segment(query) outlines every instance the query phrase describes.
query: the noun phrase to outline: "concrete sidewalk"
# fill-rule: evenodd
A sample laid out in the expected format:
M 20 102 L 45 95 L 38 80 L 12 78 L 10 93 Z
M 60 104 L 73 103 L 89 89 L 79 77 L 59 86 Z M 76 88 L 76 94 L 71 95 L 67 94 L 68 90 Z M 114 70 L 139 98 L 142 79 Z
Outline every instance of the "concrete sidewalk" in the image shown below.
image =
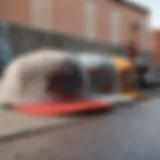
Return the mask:
M 0 140 L 2 140 L 18 136 L 29 133 L 36 132 L 40 130 L 44 130 L 52 127 L 65 125 L 69 123 L 76 123 L 76 122 L 81 119 L 75 116 L 71 116 L 47 118 L 39 117 L 29 116 L 25 114 L 20 113 L 11 111 L 12 110 L 6 110 L 1 108 L 0 111 Z M 134 100 L 134 99 L 130 97 L 118 95 L 116 96 L 117 95 L 113 96 L 103 96 L 95 98 L 98 99 L 104 100 L 108 102 L 114 106 L 116 106 L 124 104 L 129 104 L 135 101 Z
M 35 117 L 26 115 L 21 113 L 17 113 L 12 111 L 6 111 L 1 109 L 0 112 L 0 140 L 3 140 L 7 138 L 11 138 L 20 135 L 25 134 L 31 132 L 35 132 L 42 129 L 46 129 L 50 127 L 64 125 L 67 123 L 75 121 L 76 117 L 57 117 L 51 118 Z

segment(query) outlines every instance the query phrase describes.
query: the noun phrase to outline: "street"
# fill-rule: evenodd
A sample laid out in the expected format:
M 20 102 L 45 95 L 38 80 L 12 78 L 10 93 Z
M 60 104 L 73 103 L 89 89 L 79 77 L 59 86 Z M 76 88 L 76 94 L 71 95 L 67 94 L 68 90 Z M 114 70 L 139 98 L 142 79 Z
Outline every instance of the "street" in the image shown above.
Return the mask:
M 102 113 L 86 115 L 77 115 L 78 122 L 67 126 L 51 130 L 41 133 L 37 135 L 34 135 L 17 140 L 10 141 L 5 143 L 1 141 L 0 150 L 0 155 L 1 159 L 6 160 L 22 160 L 54 160 L 52 159 L 64 160 L 125 160 L 123 159 L 130 160 L 159 160 L 160 154 L 160 127 L 159 123 L 160 119 L 160 106 L 159 108 L 160 101 L 159 97 L 155 97 L 147 102 L 137 104 L 129 106 L 123 106 L 119 108 L 115 108 L 112 113 Z

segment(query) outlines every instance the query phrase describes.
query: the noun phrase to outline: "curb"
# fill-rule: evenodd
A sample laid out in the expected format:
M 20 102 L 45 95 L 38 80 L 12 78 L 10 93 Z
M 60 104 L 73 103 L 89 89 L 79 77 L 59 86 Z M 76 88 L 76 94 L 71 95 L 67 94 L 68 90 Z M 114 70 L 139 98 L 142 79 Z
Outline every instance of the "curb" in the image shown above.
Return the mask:
M 111 102 L 109 103 L 113 105 L 111 106 L 117 106 L 118 107 L 120 105 L 125 105 L 130 104 L 135 102 L 135 99 L 131 97 L 127 96 L 123 96 L 125 97 L 120 97 L 116 99 L 115 99 L 108 100 Z
M 120 105 L 125 105 L 130 104 L 136 102 L 136 99 L 134 97 L 128 96 L 118 95 L 115 95 L 111 96 L 102 96 L 95 99 L 98 99 L 103 100 L 108 102 L 112 107 L 118 107 Z

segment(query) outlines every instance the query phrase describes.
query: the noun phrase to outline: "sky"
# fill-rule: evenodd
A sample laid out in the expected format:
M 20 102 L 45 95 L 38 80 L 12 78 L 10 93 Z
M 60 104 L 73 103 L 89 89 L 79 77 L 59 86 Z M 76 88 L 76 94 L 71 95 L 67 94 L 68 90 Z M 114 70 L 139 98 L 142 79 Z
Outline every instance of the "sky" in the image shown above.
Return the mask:
M 151 12 L 151 18 L 150 20 L 152 28 L 157 28 L 155 29 L 159 28 L 160 30 L 160 0 L 129 0 L 127 1 L 136 2 L 137 4 L 141 4 L 143 6 L 148 8 Z

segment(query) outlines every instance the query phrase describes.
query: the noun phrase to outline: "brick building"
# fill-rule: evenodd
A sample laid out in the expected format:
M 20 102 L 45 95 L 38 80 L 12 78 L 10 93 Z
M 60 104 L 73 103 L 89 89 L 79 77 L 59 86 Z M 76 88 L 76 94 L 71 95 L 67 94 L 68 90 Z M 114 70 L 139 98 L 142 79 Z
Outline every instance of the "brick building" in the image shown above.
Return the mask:
M 138 45 L 141 50 L 149 50 L 149 11 L 142 7 L 133 3 L 128 2 L 124 0 L 0 0 L 0 21 L 8 21 L 20 24 L 23 24 L 27 26 L 44 30 L 60 32 L 61 33 L 68 34 L 71 36 L 79 37 L 83 39 L 93 41 L 97 41 L 103 44 L 111 44 L 117 46 L 126 46 L 131 39 L 135 41 Z
M 151 33 L 151 42 L 150 42 L 151 44 L 151 48 L 154 55 L 154 59 L 156 64 L 159 65 L 160 65 L 160 30 L 153 30 Z

